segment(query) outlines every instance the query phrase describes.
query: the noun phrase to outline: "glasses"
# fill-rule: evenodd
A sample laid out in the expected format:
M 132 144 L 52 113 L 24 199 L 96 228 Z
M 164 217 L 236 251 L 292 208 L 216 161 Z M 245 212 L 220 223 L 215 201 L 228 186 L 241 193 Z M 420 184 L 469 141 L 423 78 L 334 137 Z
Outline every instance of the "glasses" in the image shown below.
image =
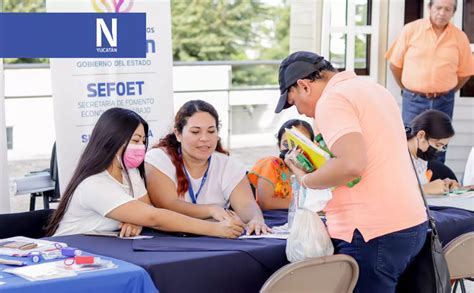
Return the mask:
M 428 140 L 428 144 L 432 147 L 436 149 L 437 151 L 442 152 L 446 152 L 447 150 L 447 145 L 438 146 L 432 145 Z

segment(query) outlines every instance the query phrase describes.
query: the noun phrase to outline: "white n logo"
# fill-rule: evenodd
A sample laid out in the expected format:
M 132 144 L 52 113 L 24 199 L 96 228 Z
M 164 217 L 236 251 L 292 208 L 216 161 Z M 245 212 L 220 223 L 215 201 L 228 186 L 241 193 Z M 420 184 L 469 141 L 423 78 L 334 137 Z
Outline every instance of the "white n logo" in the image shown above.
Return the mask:
M 117 47 L 117 20 L 116 18 L 112 18 L 112 31 L 111 33 L 105 22 L 103 18 L 99 18 L 97 19 L 96 20 L 96 46 L 98 47 L 102 47 L 102 34 L 104 35 L 108 42 L 111 47 Z

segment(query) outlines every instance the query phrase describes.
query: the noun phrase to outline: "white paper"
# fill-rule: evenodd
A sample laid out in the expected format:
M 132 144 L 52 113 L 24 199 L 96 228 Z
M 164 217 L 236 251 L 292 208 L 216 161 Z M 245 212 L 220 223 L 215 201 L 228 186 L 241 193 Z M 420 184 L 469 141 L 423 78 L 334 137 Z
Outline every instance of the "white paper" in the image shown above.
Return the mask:
M 138 236 L 123 237 L 119 237 L 117 238 L 124 239 L 132 240 L 141 239 L 151 239 L 155 236 L 143 235 L 136 235 Z
M 96 236 L 111 237 L 115 237 L 121 239 L 129 240 L 142 239 L 150 239 L 154 237 L 154 236 L 145 235 L 141 235 L 125 237 L 119 237 L 119 232 L 115 231 L 110 231 L 112 232 L 106 231 L 93 231 L 89 232 L 83 234 L 85 235 L 90 236 Z
M 77 274 L 73 271 L 64 269 L 64 267 L 58 266 L 56 262 L 50 262 L 41 264 L 33 265 L 17 268 L 4 270 L 4 272 L 10 273 L 31 281 L 38 281 L 77 276 Z
M 257 239 L 266 238 L 281 239 L 285 240 L 289 237 L 289 233 L 281 234 L 271 233 L 267 233 L 269 234 L 253 235 L 243 235 L 238 238 L 241 239 Z
M 38 281 L 77 276 L 78 273 L 106 270 L 108 269 L 117 268 L 116 264 L 109 260 L 103 260 L 96 256 L 94 264 L 86 264 L 80 265 L 74 264 L 69 266 L 65 264 L 63 260 L 21 267 L 9 269 L 5 269 L 4 272 L 10 273 L 31 281 Z
M 285 225 L 279 226 L 275 226 L 270 229 L 272 229 L 272 233 L 257 235 L 243 235 L 238 238 L 240 239 L 257 239 L 264 238 L 283 239 L 287 239 L 289 235 L 288 224 L 288 223 L 283 224 Z

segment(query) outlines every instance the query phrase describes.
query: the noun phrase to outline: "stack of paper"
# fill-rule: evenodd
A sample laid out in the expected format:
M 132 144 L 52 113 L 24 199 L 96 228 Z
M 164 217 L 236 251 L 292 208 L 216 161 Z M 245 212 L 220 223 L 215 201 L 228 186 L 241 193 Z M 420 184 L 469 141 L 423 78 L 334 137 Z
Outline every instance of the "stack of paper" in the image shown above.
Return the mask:
M 0 247 L 0 255 L 17 256 L 25 256 L 29 255 L 29 253 L 33 251 L 38 252 L 42 252 L 58 248 L 56 246 L 67 247 L 67 243 L 58 242 L 54 242 L 46 240 L 35 239 L 21 236 L 17 236 L 15 237 L 6 238 L 0 240 L 0 243 L 5 243 L 13 241 L 17 242 L 34 243 L 36 244 L 36 247 L 29 249 L 24 249 L 4 247 Z
M 75 264 L 70 265 L 66 265 L 63 260 L 21 267 L 3 270 L 5 272 L 10 273 L 31 281 L 38 281 L 77 276 L 78 273 L 97 271 L 115 268 L 118 266 L 109 260 L 103 260 L 98 257 L 96 257 L 93 264 L 83 264 L 79 265 Z
M 67 270 L 57 264 L 59 262 L 50 262 L 46 263 L 28 266 L 11 269 L 4 270 L 4 272 L 14 274 L 30 281 L 38 281 L 69 277 L 77 276 L 77 273 L 71 270 Z M 64 261 L 59 261 L 62 263 Z
M 272 227 L 272 233 L 256 235 L 243 235 L 238 238 L 242 239 L 256 239 L 265 238 L 282 239 L 287 240 L 289 235 L 288 224 L 286 223 L 285 225 Z

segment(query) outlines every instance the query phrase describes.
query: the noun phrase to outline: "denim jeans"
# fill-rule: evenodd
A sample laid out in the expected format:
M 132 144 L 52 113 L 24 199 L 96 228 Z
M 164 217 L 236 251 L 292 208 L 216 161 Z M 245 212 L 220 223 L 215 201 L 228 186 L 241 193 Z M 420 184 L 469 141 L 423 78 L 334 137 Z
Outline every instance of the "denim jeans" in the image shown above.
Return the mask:
M 420 251 L 426 239 L 426 235 L 428 230 L 428 224 L 426 222 L 416 226 L 406 229 L 381 236 L 365 242 L 360 232 L 356 229 L 351 243 L 336 239 L 332 239 L 336 254 L 346 254 L 352 256 L 357 262 L 359 266 L 359 278 L 354 292 L 359 293 L 386 293 L 395 292 L 398 279 L 414 258 Z
M 402 116 L 404 124 L 409 125 L 412 120 L 419 114 L 429 109 L 433 109 L 441 111 L 445 113 L 452 119 L 453 115 L 454 104 L 454 100 L 455 92 L 451 90 L 448 94 L 441 96 L 435 98 L 429 99 L 424 96 L 416 94 L 408 90 L 404 89 L 402 92 L 403 101 L 402 104 Z M 445 162 L 445 152 L 439 154 L 437 158 L 438 161 Z

